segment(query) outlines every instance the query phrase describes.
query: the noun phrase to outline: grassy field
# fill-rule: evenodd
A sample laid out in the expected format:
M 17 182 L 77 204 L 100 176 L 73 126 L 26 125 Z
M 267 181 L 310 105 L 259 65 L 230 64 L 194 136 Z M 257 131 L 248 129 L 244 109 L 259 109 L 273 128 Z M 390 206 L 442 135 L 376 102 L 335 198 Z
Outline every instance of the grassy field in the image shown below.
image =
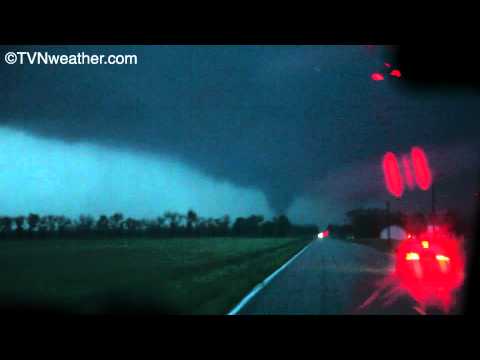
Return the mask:
M 0 300 L 4 303 L 19 303 L 47 305 L 59 310 L 77 313 L 104 313 L 151 312 L 179 314 L 225 314 L 253 287 L 305 246 L 310 241 L 290 238 L 173 238 L 175 239 L 57 240 L 3 241 L 0 245 Z

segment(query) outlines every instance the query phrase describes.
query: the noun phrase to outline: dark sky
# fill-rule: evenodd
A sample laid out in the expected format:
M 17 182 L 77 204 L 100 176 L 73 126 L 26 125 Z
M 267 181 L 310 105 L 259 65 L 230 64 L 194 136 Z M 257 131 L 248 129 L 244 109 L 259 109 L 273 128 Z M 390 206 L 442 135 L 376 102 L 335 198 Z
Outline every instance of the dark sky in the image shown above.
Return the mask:
M 317 219 L 312 212 L 336 218 L 349 206 L 376 204 L 387 198 L 381 179 L 380 160 L 385 151 L 408 152 L 412 145 L 422 145 L 431 156 L 434 170 L 443 174 L 444 198 L 459 203 L 455 190 L 459 182 L 469 189 L 476 179 L 470 164 L 477 161 L 479 98 L 477 94 L 464 92 L 421 93 L 404 86 L 401 79 L 389 77 L 384 82 L 374 82 L 369 78 L 372 72 L 385 70 L 384 61 L 391 61 L 388 49 L 359 46 L 178 46 L 38 47 L 4 47 L 2 52 L 18 50 L 43 51 L 58 54 L 75 54 L 82 51 L 91 54 L 137 54 L 138 65 L 8 65 L 3 62 L 0 66 L 0 130 L 17 131 L 45 142 L 58 141 L 67 145 L 96 146 L 160 160 L 167 158 L 218 182 L 263 193 L 273 213 L 290 211 L 297 218 Z M 425 193 L 409 194 L 409 206 L 426 203 Z M 212 190 L 207 197 L 213 206 L 223 195 Z M 193 182 L 185 186 L 191 192 L 200 191 Z M 469 199 L 469 190 L 465 190 L 465 197 Z M 15 178 L 18 183 L 27 180 Z

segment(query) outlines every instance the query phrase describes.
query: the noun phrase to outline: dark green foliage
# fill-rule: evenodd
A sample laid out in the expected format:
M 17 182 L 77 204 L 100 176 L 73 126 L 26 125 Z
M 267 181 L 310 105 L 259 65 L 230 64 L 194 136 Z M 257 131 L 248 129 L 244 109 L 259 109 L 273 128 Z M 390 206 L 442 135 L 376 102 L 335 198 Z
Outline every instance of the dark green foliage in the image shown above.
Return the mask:
M 426 230 L 428 224 L 434 222 L 437 224 L 447 225 L 453 231 L 460 235 L 464 235 L 468 232 L 469 226 L 461 216 L 456 212 L 450 209 L 439 213 L 434 217 L 430 214 L 428 215 L 418 212 L 411 214 L 406 214 L 399 211 L 388 214 L 386 209 L 371 208 L 365 209 L 362 208 L 349 211 L 346 213 L 349 223 L 342 225 L 329 224 L 328 228 L 332 236 L 340 238 L 348 238 L 353 236 L 355 238 L 378 238 L 382 229 L 390 225 L 399 225 L 411 233 L 418 234 Z
M 102 215 L 97 218 L 87 215 L 80 215 L 78 219 L 70 219 L 64 216 L 30 214 L 26 217 L 22 216 L 12 217 L 0 216 L 0 238 L 37 238 L 68 237 L 72 238 L 97 237 L 103 238 L 134 237 L 150 237 L 154 238 L 177 237 L 267 237 L 315 237 L 320 229 L 314 225 L 296 225 L 291 223 L 287 216 L 281 215 L 266 221 L 262 215 L 252 215 L 248 217 L 238 217 L 232 222 L 228 215 L 217 218 L 202 218 L 194 210 L 189 210 L 185 215 L 175 212 L 168 212 L 153 219 L 135 219 L 131 217 L 125 218 L 122 213 L 115 213 L 110 216 Z M 364 209 L 360 208 L 347 212 L 348 223 L 341 225 L 330 224 L 327 228 L 330 232 L 330 236 L 340 238 L 376 238 L 387 224 L 400 225 L 410 232 L 419 233 L 425 230 L 428 223 L 432 221 L 432 217 L 421 213 L 406 214 L 399 212 L 391 212 L 389 218 L 385 209 L 371 208 Z M 457 234 L 463 234 L 470 228 L 454 210 L 448 210 L 437 214 L 436 223 L 447 223 Z
M 39 215 L 35 214 L 30 214 L 27 219 L 27 220 L 29 227 L 28 231 L 32 232 L 36 230 L 38 225 L 40 221 L 40 219 Z
M 71 238 L 97 237 L 102 238 L 135 237 L 152 237 L 156 238 L 169 237 L 224 237 L 228 236 L 241 237 L 267 237 L 314 236 L 318 233 L 318 226 L 308 226 L 293 225 L 284 214 L 267 221 L 260 215 L 252 215 L 246 218 L 240 217 L 232 223 L 228 214 L 218 218 L 201 218 L 194 210 L 189 210 L 185 215 L 174 212 L 168 212 L 154 219 L 135 219 L 131 217 L 125 218 L 122 213 L 115 213 L 110 216 L 102 215 L 97 218 L 87 215 L 80 215 L 78 219 L 72 219 L 62 216 L 29 214 L 28 217 L 23 216 L 11 217 L 6 216 L 0 217 L 0 238 L 50 238 L 54 237 Z
M 387 226 L 388 222 L 387 214 L 386 210 L 382 209 L 356 209 L 350 211 L 346 214 L 352 226 L 354 236 L 358 238 L 365 238 L 378 237 L 382 229 Z

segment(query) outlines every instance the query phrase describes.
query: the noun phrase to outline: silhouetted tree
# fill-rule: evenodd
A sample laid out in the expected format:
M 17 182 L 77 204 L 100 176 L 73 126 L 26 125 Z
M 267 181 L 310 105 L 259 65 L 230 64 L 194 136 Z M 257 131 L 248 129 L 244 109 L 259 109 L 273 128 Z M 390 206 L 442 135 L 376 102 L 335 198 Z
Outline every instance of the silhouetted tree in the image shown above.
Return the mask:
M 50 215 L 48 215 L 47 217 L 46 215 L 47 232 L 50 233 L 54 233 L 56 230 L 56 216 Z
M 246 235 L 247 229 L 246 223 L 247 223 L 246 219 L 243 217 L 237 217 L 233 225 L 233 233 L 236 235 Z
M 71 220 L 64 216 L 58 216 L 57 215 L 56 220 L 58 226 L 58 230 L 59 234 L 64 235 L 67 231 L 69 225 L 71 225 Z
M 276 232 L 276 225 L 274 221 L 266 221 L 262 223 L 261 230 L 261 235 L 264 236 L 270 237 L 275 236 Z
M 125 223 L 127 231 L 133 234 L 137 232 L 140 224 L 139 221 L 129 217 L 125 221 Z
M 220 236 L 224 236 L 228 235 L 229 231 L 229 229 L 230 219 L 228 215 L 225 215 L 222 217 L 214 220 L 215 224 L 215 235 Z
M 174 212 L 167 212 L 163 215 L 153 220 L 143 219 L 138 220 L 130 217 L 124 220 L 122 213 L 115 213 L 109 217 L 105 215 L 101 215 L 96 219 L 88 215 L 81 215 L 76 219 L 70 219 L 64 216 L 50 215 L 42 216 L 32 213 L 26 216 L 9 217 L 0 217 L 0 234 L 2 238 L 11 237 L 24 237 L 23 233 L 28 225 L 28 234 L 37 237 L 71 237 L 82 238 L 86 236 L 97 236 L 102 237 L 109 236 L 146 236 L 153 237 L 176 236 L 226 236 L 230 235 L 241 236 L 285 236 L 295 234 L 306 234 L 313 228 L 304 226 L 293 226 L 286 216 L 282 215 L 270 221 L 265 221 L 262 215 L 252 215 L 245 218 L 241 217 L 237 218 L 231 228 L 229 215 L 218 218 L 200 218 L 195 211 L 190 210 L 185 214 Z M 16 231 L 11 231 L 14 222 Z
M 235 235 L 244 236 L 260 236 L 261 232 L 260 224 L 264 221 L 264 217 L 260 215 L 252 215 L 247 218 L 240 217 L 236 219 L 233 225 L 233 231 Z
M 83 234 L 91 233 L 94 229 L 95 225 L 95 220 L 92 216 L 86 215 L 80 215 L 79 220 L 78 218 L 77 231 L 78 231 Z M 64 225 L 68 227 L 68 223 Z
M 152 223 L 152 222 L 147 219 L 142 219 L 138 221 L 138 228 L 141 234 L 145 235 L 146 233 L 147 235 L 148 230 Z
M 112 231 L 117 234 L 119 234 L 121 231 L 122 224 L 123 218 L 124 220 L 123 214 L 119 213 L 114 213 L 110 218 L 110 222 Z
M 199 217 L 197 221 L 196 231 L 196 235 L 201 236 L 206 236 L 207 234 L 207 220 L 201 217 Z
M 389 225 L 394 225 L 405 226 L 405 215 L 400 212 L 392 212 L 389 217 L 385 209 L 371 208 L 366 209 L 355 209 L 346 213 L 347 217 L 350 221 L 355 237 L 360 238 L 374 238 L 379 236 L 382 229 Z
M 48 221 L 46 216 L 41 216 L 39 221 L 38 228 L 39 235 L 42 236 L 42 237 L 46 235 L 48 230 Z
M 109 220 L 107 216 L 105 215 L 101 215 L 97 221 L 96 227 L 99 232 L 104 234 L 108 232 L 109 228 Z
M 37 230 L 37 226 L 38 226 L 40 220 L 40 216 L 36 214 L 30 213 L 27 219 L 27 220 L 29 227 L 28 231 L 31 233 L 32 233 Z
M 193 232 L 194 227 L 196 226 L 198 221 L 198 217 L 196 213 L 192 210 L 188 210 L 186 218 L 187 222 L 187 230 L 188 234 L 192 234 Z
M 3 216 L 5 217 L 0 217 L 0 233 L 4 236 L 5 236 L 11 233 L 12 229 L 12 225 L 13 223 L 12 218 L 11 218 L 7 216 Z
M 161 229 L 164 226 L 165 222 L 166 221 L 164 217 L 157 217 L 157 224 Z
M 353 235 L 353 227 L 349 224 L 337 225 L 330 224 L 327 228 L 330 234 L 330 236 L 342 239 L 344 239 L 348 237 Z
M 289 234 L 291 226 L 290 222 L 286 216 L 285 215 L 281 215 L 274 220 L 276 227 L 276 235 L 279 236 L 285 236 Z
M 24 229 L 23 229 L 25 218 L 24 216 L 18 216 L 14 219 L 16 227 L 16 231 L 18 234 L 22 234 Z
M 155 221 L 151 223 L 151 227 L 152 227 L 150 232 L 152 235 L 159 236 L 163 236 L 164 234 L 164 227 L 166 220 L 164 217 L 158 216 Z
M 175 212 L 166 212 L 163 217 L 167 220 L 169 227 L 170 232 L 169 230 L 170 235 L 176 235 L 179 226 L 180 220 L 181 219 L 179 214 Z

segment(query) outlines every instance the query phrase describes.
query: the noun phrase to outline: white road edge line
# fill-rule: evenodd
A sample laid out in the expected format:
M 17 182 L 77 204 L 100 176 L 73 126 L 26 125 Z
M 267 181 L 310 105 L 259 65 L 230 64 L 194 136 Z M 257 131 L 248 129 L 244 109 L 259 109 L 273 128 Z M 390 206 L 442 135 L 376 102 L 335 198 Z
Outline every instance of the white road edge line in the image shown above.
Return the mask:
M 298 257 L 308 248 L 316 241 L 314 240 L 307 245 L 274 272 L 261 282 L 262 283 L 257 284 L 242 300 L 226 315 L 236 315 L 254 296 L 268 284 L 271 280 L 283 270 L 292 262 Z

